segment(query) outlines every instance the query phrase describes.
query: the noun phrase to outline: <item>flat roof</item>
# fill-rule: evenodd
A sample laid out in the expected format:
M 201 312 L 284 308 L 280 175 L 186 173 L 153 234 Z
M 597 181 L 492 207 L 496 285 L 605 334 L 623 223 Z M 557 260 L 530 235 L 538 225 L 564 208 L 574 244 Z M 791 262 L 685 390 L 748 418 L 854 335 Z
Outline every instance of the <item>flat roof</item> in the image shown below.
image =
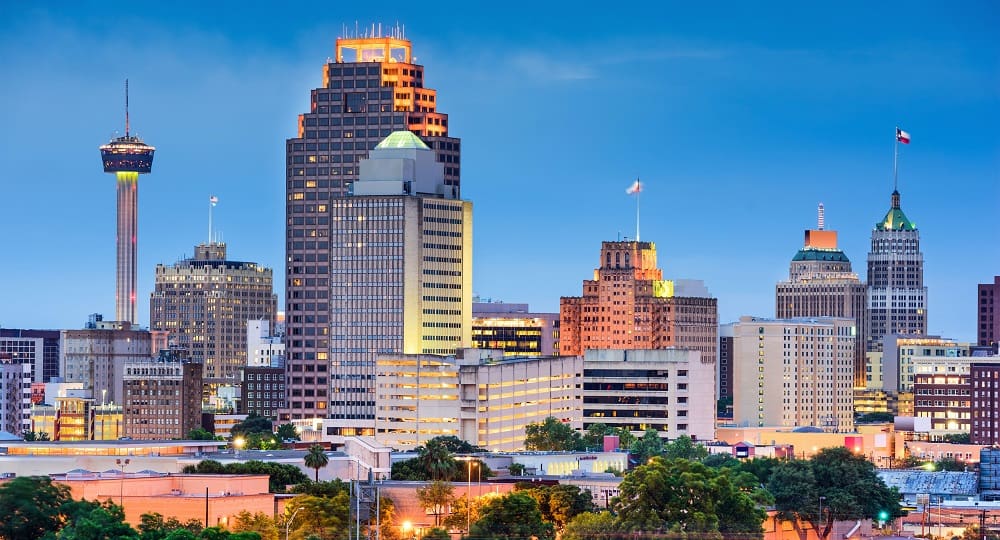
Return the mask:
M 225 441 L 205 440 L 112 440 L 90 441 L 19 441 L 0 441 L 0 447 L 13 447 L 17 448 L 32 447 L 42 447 L 63 448 L 76 447 L 99 448 L 139 448 L 185 446 L 226 446 L 230 443 Z

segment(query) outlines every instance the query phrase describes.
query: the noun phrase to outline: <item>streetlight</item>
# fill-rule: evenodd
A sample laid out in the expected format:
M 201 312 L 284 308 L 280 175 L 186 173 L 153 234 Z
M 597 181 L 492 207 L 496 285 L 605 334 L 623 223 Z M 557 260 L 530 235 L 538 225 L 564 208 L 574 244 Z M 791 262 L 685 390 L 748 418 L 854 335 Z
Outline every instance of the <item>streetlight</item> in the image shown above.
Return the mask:
M 817 527 L 816 531 L 817 537 L 819 537 L 820 531 L 820 525 L 822 524 L 823 518 L 822 512 L 823 508 L 823 503 L 826 498 L 825 496 L 819 496 L 819 516 L 817 522 Z
M 293 512 L 286 523 L 286 534 L 285 539 L 288 540 L 290 532 L 290 527 L 295 516 L 295 515 L 304 507 L 300 506 Z
M 466 533 L 469 534 L 471 529 L 471 471 L 473 465 L 478 465 L 479 461 L 474 461 L 469 459 L 467 469 L 468 473 L 467 488 L 467 526 Z
M 120 506 L 124 509 L 123 500 L 124 471 L 124 468 L 130 464 L 130 460 L 131 459 L 127 458 L 123 460 L 119 458 L 116 461 L 116 465 L 120 468 L 121 472 L 120 483 Z
M 235 449 L 235 456 L 238 461 L 239 458 L 239 452 L 245 444 L 245 440 L 242 436 L 238 436 L 233 440 L 233 444 Z

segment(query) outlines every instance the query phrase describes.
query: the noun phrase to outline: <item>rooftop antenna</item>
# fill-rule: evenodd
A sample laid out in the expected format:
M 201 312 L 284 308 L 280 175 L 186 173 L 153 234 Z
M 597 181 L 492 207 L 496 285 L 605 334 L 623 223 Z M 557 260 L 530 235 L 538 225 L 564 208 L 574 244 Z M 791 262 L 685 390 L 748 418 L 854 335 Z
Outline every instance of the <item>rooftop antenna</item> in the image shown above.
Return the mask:
M 125 117 L 126 139 L 129 137 L 130 127 L 129 113 L 128 108 L 129 104 L 128 95 L 128 80 L 126 77 L 125 84 Z
M 818 206 L 818 230 L 824 230 L 825 222 L 825 214 L 824 205 L 821 201 Z

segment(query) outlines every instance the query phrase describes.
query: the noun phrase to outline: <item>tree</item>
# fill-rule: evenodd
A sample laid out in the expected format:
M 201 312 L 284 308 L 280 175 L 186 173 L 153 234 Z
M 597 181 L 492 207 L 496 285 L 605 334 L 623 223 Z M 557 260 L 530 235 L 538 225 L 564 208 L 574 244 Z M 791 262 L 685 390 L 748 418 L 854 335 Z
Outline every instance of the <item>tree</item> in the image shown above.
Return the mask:
M 199 426 L 189 431 L 186 437 L 189 440 L 215 440 L 215 435 L 212 433 Z
M 234 424 L 231 428 L 231 437 L 244 436 L 255 433 L 262 434 L 273 434 L 273 424 L 270 419 L 260 416 L 256 412 L 251 412 L 246 419 L 241 422 Z
M 580 434 L 568 425 L 559 422 L 556 418 L 549 416 L 542 423 L 528 424 L 525 429 L 526 433 L 525 445 L 528 450 L 549 451 L 572 451 L 584 449 L 584 442 Z
M 493 498 L 484 504 L 481 510 L 479 519 L 471 526 L 469 537 L 478 539 L 517 540 L 536 536 L 539 540 L 552 540 L 554 536 L 553 524 L 544 522 L 536 501 L 528 495 L 518 492 L 514 492 L 505 495 Z
M 692 438 L 686 435 L 682 435 L 675 440 L 663 445 L 663 456 L 667 459 L 685 459 L 701 461 L 708 456 L 708 450 L 702 445 L 695 443 Z
M 542 519 L 555 525 L 556 530 L 561 530 L 572 518 L 581 513 L 594 511 L 593 497 L 589 490 L 581 490 L 578 486 L 570 485 L 554 485 L 533 487 L 522 491 L 535 499 L 542 515 Z
M 17 477 L 0 486 L 0 522 L 0 539 L 13 540 L 40 538 L 48 531 L 57 532 L 69 517 L 68 512 L 72 499 L 69 488 L 65 485 L 53 484 L 48 477 Z
M 451 536 L 447 530 L 440 528 L 436 527 L 430 529 L 422 536 L 422 540 L 451 540 Z
M 562 532 L 561 540 L 612 540 L 619 537 L 617 533 L 617 526 L 615 522 L 615 517 L 610 513 L 606 511 L 597 513 L 587 512 L 579 514 L 568 522 Z
M 419 448 L 417 460 L 427 472 L 431 480 L 446 480 L 452 477 L 457 467 L 452 454 L 448 449 L 446 443 L 438 439 L 431 439 L 424 446 Z
M 195 519 L 191 519 L 183 523 L 172 517 L 165 519 L 163 515 L 158 513 L 145 513 L 140 516 L 140 523 L 138 527 L 142 540 L 165 540 L 174 531 L 181 530 L 190 531 L 193 535 L 200 532 L 203 526 L 202 521 Z
M 139 540 L 140 536 L 131 526 L 124 522 L 124 513 L 121 507 L 109 502 L 104 504 L 87 503 L 81 505 L 80 512 L 70 518 L 65 527 L 58 532 L 55 537 L 59 540 Z
M 635 456 L 637 462 L 641 464 L 650 460 L 651 458 L 661 456 L 664 448 L 663 441 L 656 430 L 647 428 L 642 437 L 635 441 L 630 448 L 630 453 Z
M 306 467 L 313 468 L 315 471 L 315 481 L 318 482 L 318 477 L 319 469 L 328 466 L 329 460 L 322 445 L 314 444 L 309 448 L 307 453 L 304 458 L 304 463 Z
M 296 426 L 290 423 L 286 423 L 278 426 L 275 433 L 279 439 L 283 441 L 290 440 L 299 440 L 300 438 Z
M 933 464 L 934 471 L 947 471 L 960 472 L 968 470 L 969 465 L 967 463 L 951 458 L 942 458 Z
M 426 486 L 416 490 L 416 494 L 422 508 L 432 513 L 435 517 L 435 526 L 440 525 L 440 516 L 445 513 L 451 504 L 454 497 L 454 487 L 449 482 L 441 481 L 434 481 Z
M 290 538 L 298 540 L 304 540 L 312 534 L 323 540 L 346 540 L 350 522 L 349 518 L 350 498 L 348 492 L 342 492 L 332 497 L 316 497 L 309 495 L 300 495 L 293 498 L 286 507 L 286 512 L 289 516 L 298 511 L 295 519 L 292 523 Z
M 476 446 L 453 435 L 446 436 L 436 436 L 427 442 L 435 441 L 435 444 L 442 444 L 450 452 L 454 454 L 464 454 L 485 452 L 482 448 Z
M 526 469 L 526 465 L 519 463 L 512 463 L 508 468 L 508 473 L 513 476 L 524 476 Z
M 943 436 L 944 441 L 955 444 L 969 444 L 971 441 L 971 437 L 970 433 L 957 433 L 955 434 L 947 434 Z
M 485 503 L 488 501 L 489 497 L 478 497 L 468 498 L 460 495 L 453 499 L 451 506 L 451 513 L 445 516 L 441 523 L 442 527 L 451 530 L 466 530 L 469 523 L 473 523 L 479 520 L 481 510 Z
M 391 477 L 393 480 L 416 481 L 424 481 L 429 479 L 428 473 L 423 467 L 418 458 L 410 458 L 412 459 L 396 462 L 391 465 Z
M 734 469 L 739 469 L 741 465 L 741 462 L 730 455 L 718 453 L 719 454 L 712 454 L 700 461 L 707 466 L 714 468 L 720 468 L 724 467 Z
M 757 457 L 743 462 L 740 466 L 740 470 L 752 474 L 757 478 L 760 485 L 767 485 L 774 468 L 780 463 L 779 459 L 767 457 Z
M 701 463 L 685 459 L 666 460 L 655 456 L 647 464 L 636 467 L 620 484 L 620 496 L 612 500 L 612 509 L 617 515 L 617 527 L 625 531 L 651 531 L 669 528 L 687 532 L 720 532 L 728 534 L 761 534 L 765 513 L 758 505 L 753 491 L 748 491 L 744 483 L 749 475 L 738 479 L 730 469 L 712 469 Z
M 306 494 L 319 497 L 332 497 L 341 492 L 349 492 L 350 488 L 349 484 L 339 479 L 334 479 L 330 481 L 307 482 L 296 485 L 290 491 L 296 494 Z
M 892 413 L 884 412 L 872 412 L 863 414 L 857 417 L 854 423 L 860 424 L 881 423 L 894 422 L 895 417 Z
M 232 527 L 232 532 L 254 532 L 258 534 L 262 540 L 278 540 L 278 530 L 274 520 L 266 514 L 261 512 L 253 513 L 244 510 L 238 513 L 235 517 L 235 521 Z
M 886 486 L 876 473 L 874 465 L 845 447 L 823 449 L 810 460 L 790 460 L 779 463 L 773 470 L 767 487 L 774 497 L 776 507 L 780 518 L 808 522 L 818 531 L 821 540 L 826 540 L 836 520 L 876 519 L 883 510 L 893 519 L 902 515 L 897 491 Z M 819 508 L 821 495 L 823 499 L 822 515 Z
M 195 465 L 189 465 L 182 468 L 182 473 L 189 474 L 265 474 L 269 475 L 269 490 L 274 493 L 284 493 L 287 485 L 294 485 L 309 481 L 308 477 L 295 465 L 252 460 L 244 462 L 222 464 L 213 460 L 204 460 Z

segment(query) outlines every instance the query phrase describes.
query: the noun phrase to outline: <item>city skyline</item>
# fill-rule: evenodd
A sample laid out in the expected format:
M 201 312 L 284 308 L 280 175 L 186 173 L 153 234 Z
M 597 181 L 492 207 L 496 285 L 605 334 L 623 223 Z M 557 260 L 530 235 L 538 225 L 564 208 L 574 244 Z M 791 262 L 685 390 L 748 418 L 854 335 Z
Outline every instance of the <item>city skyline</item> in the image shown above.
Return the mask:
M 896 124 L 914 135 L 899 161 L 902 207 L 920 229 L 929 297 L 929 333 L 974 342 L 977 286 L 998 272 L 1000 254 L 981 245 L 996 236 L 998 138 L 989 127 L 997 118 L 997 47 L 988 33 L 998 17 L 988 4 L 975 4 L 959 16 L 912 3 L 866 10 L 869 20 L 824 12 L 829 27 L 802 29 L 782 26 L 821 15 L 814 12 L 756 14 L 759 29 L 722 21 L 713 27 L 691 6 L 653 15 L 644 29 L 630 28 L 624 14 L 599 23 L 579 14 L 560 14 L 572 30 L 513 16 L 465 30 L 477 14 L 458 11 L 441 27 L 439 7 L 420 13 L 334 13 L 297 28 L 292 40 L 257 26 L 254 10 L 218 21 L 211 12 L 195 15 L 151 11 L 99 18 L 74 7 L 53 12 L 27 7 L 1 23 L 0 50 L 7 73 L 18 73 L 1 92 L 0 119 L 7 128 L 0 145 L 1 174 L 10 200 L 39 201 L 51 190 L 59 195 L 53 203 L 9 206 L 1 221 L 10 232 L 8 264 L 0 268 L 0 326 L 78 329 L 92 312 L 112 313 L 114 298 L 114 199 L 92 152 L 121 127 L 121 81 L 131 78 L 132 131 L 158 145 L 157 173 L 144 180 L 139 235 L 139 323 L 149 325 L 147 305 L 156 263 L 173 264 L 204 236 L 208 195 L 220 197 L 214 220 L 236 259 L 253 260 L 275 270 L 275 283 L 284 282 L 284 140 L 295 135 L 294 121 L 345 23 L 405 23 L 417 57 L 451 120 L 450 132 L 463 140 L 463 196 L 476 204 L 473 290 L 485 297 L 529 303 L 534 311 L 558 311 L 559 296 L 572 296 L 595 263 L 594 244 L 634 234 L 634 201 L 623 193 L 637 175 L 644 180 L 642 238 L 657 244 L 665 277 L 702 279 L 719 302 L 719 322 L 736 321 L 740 315 L 774 316 L 773 290 L 800 244 L 801 229 L 813 227 L 816 203 L 826 203 L 829 227 L 840 231 L 841 247 L 859 271 L 873 226 L 886 212 L 892 187 L 892 144 Z M 125 22 L 142 22 L 144 40 L 126 39 L 107 31 Z M 52 163 L 37 141 L 57 135 L 63 154 Z M 528 261 L 542 265 L 531 282 L 509 279 Z M 888 11 L 899 23 L 891 29 L 875 22 Z M 273 13 L 277 23 L 291 25 L 290 14 Z M 837 23 L 852 24 L 851 32 L 836 32 Z

